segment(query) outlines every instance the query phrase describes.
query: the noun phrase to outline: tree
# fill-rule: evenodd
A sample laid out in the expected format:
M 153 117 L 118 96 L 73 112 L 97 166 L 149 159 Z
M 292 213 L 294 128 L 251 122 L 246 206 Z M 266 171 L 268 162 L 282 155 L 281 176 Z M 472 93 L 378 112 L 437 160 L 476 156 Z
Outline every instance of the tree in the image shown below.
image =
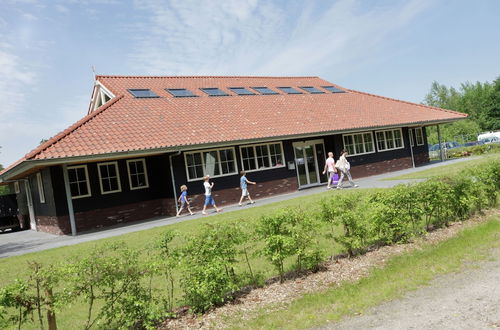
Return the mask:
M 500 129 L 500 77 L 493 83 L 486 82 L 484 83 L 478 82 L 474 83 L 466 82 L 461 84 L 459 89 L 442 85 L 435 81 L 432 84 L 429 92 L 424 99 L 424 104 L 465 113 L 469 115 L 468 119 L 449 124 L 442 125 L 441 128 L 442 141 L 453 141 L 464 142 L 474 140 L 481 131 L 494 130 Z M 429 143 L 438 143 L 437 131 L 434 127 L 428 130 L 428 139 Z

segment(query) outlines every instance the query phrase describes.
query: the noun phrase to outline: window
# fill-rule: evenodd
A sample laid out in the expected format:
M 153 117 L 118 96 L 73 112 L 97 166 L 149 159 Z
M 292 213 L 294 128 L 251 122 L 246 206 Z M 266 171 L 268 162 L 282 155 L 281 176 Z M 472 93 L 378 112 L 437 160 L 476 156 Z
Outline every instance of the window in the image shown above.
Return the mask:
M 40 200 L 40 203 L 45 203 L 45 198 L 43 184 L 41 172 L 38 172 L 36 175 L 38 191 Z
M 139 98 L 158 98 L 159 96 L 149 89 L 130 89 L 128 90 L 134 97 Z
M 414 145 L 413 130 L 414 129 L 410 128 L 408 130 L 409 134 L 410 146 L 413 147 Z
M 99 179 L 100 183 L 101 193 L 104 194 L 119 192 L 121 191 L 121 184 L 119 176 L 119 172 L 117 162 L 108 162 L 106 163 L 99 163 L 98 166 Z
M 130 188 L 132 190 L 141 189 L 149 187 L 147 172 L 146 167 L 145 159 L 136 159 L 134 160 L 127 160 L 127 164 L 129 180 Z
M 291 87 L 278 87 L 279 89 L 288 94 L 301 94 L 303 93 Z
M 418 146 L 424 145 L 424 140 L 422 127 L 418 127 L 416 128 L 415 129 L 415 135 L 417 147 Z
M 237 172 L 235 161 L 234 148 L 222 148 L 220 149 L 216 149 L 184 153 L 185 159 L 186 169 L 189 181 L 199 179 L 208 174 L 212 177 L 224 176 L 229 175 L 236 174 Z
M 74 199 L 91 196 L 90 186 L 89 184 L 87 167 L 85 164 L 80 166 L 67 167 L 70 189 L 72 199 Z
M 344 148 L 347 150 L 350 155 L 354 155 L 365 154 L 374 152 L 374 148 L 373 137 L 371 132 L 364 132 L 366 133 L 347 134 L 343 135 Z
M 247 89 L 243 87 L 232 87 L 234 88 L 229 88 L 231 91 L 239 95 L 254 95 L 256 94 Z
M 19 182 L 15 181 L 17 182 L 14 182 L 14 190 L 16 194 L 19 194 L 20 193 L 20 189 Z
M 377 142 L 377 147 L 378 151 L 384 151 L 398 149 L 403 148 L 404 146 L 401 129 L 378 131 L 376 132 Z
M 324 87 L 324 89 L 333 93 L 344 93 L 346 92 L 336 87 L 332 86 L 322 86 L 323 89 Z
M 251 171 L 261 169 L 269 169 L 274 168 L 281 167 L 285 166 L 285 163 L 283 154 L 283 150 L 281 142 L 276 143 L 271 143 L 255 145 L 245 146 L 240 146 L 240 152 L 242 163 L 243 170 L 247 171 Z
M 223 91 L 218 88 L 201 88 L 201 90 L 210 96 L 228 96 L 230 95 Z
M 324 92 L 320 90 L 315 87 L 299 87 L 302 89 L 310 93 L 315 94 L 319 94 L 324 93 Z
M 194 94 L 194 93 L 187 89 L 166 89 L 166 91 L 167 91 L 175 97 L 195 97 L 198 96 Z
M 252 87 L 252 89 L 253 89 L 261 94 L 266 95 L 272 95 L 279 94 L 279 93 L 267 87 Z

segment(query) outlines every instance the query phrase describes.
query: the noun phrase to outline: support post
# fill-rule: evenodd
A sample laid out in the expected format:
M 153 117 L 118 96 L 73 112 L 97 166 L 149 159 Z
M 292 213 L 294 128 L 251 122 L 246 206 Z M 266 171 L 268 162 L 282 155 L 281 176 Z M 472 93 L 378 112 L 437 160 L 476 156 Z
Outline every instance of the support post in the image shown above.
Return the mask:
M 439 147 L 440 159 L 442 163 L 444 161 L 443 154 L 442 143 L 441 138 L 440 127 L 438 123 L 437 128 L 438 139 Z
M 414 140 L 413 135 L 412 128 L 409 128 L 408 130 L 410 142 L 410 148 L 412 164 L 412 168 L 415 168 L 415 164 L 414 157 L 413 148 Z
M 73 206 L 72 198 L 70 189 L 69 180 L 67 169 L 67 165 L 62 165 L 65 189 L 69 216 L 71 228 L 72 236 L 76 236 L 77 234 L 76 225 Z
M 174 196 L 174 201 L 176 209 L 176 214 L 178 213 L 179 209 L 177 201 L 176 187 L 175 182 L 173 167 L 172 161 L 172 157 L 180 155 L 181 152 L 179 151 L 175 154 L 173 154 L 169 155 L 169 159 L 172 185 Z

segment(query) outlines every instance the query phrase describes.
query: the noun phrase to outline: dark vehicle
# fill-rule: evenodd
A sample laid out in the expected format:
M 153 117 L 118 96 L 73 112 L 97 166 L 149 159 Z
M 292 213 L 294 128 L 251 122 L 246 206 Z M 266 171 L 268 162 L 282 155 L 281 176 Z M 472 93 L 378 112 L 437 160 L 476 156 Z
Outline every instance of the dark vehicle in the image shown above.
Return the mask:
M 16 198 L 16 194 L 11 194 L 5 195 L 0 196 L 0 233 L 8 229 L 15 230 L 21 229 L 20 222 L 17 216 L 18 212 L 17 202 Z

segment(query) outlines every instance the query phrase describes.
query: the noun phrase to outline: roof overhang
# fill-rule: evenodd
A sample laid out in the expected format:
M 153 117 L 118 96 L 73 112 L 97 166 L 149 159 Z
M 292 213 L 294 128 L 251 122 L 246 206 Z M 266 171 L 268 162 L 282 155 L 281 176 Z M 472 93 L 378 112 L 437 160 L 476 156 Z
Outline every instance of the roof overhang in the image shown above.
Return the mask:
M 205 149 L 209 148 L 229 146 L 237 144 L 239 145 L 280 140 L 289 140 L 332 135 L 333 134 L 355 133 L 370 130 L 376 130 L 403 127 L 410 127 L 431 126 L 453 122 L 467 118 L 467 117 L 453 119 L 407 123 L 390 125 L 362 127 L 342 130 L 332 130 L 299 134 L 265 137 L 264 138 L 235 140 L 219 142 L 212 142 L 200 144 L 184 145 L 129 151 L 122 151 L 102 154 L 57 158 L 34 160 L 26 160 L 17 165 L 0 175 L 0 183 L 7 181 L 16 180 L 35 172 L 40 169 L 49 166 L 66 164 L 66 165 L 100 161 L 121 159 L 125 158 L 149 156 L 181 151 L 187 151 L 195 149 Z

